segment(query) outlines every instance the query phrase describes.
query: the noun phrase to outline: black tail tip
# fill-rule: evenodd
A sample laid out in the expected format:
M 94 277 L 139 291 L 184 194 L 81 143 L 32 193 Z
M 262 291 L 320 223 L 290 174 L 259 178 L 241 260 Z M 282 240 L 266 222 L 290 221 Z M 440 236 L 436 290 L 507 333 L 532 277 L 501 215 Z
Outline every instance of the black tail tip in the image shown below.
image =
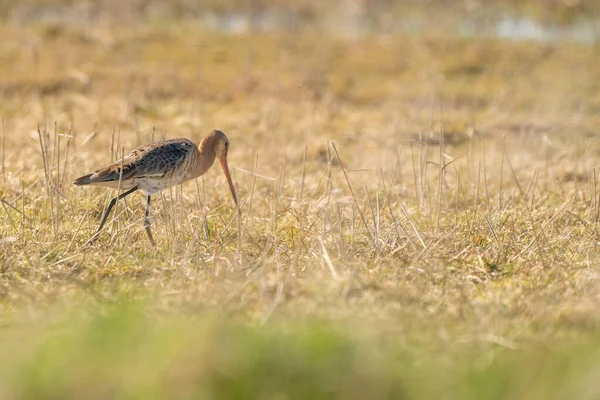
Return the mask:
M 74 180 L 73 183 L 75 185 L 81 186 L 82 185 L 87 185 L 91 183 L 91 179 L 89 178 L 93 175 L 91 174 L 87 174 L 89 175 L 82 176 Z

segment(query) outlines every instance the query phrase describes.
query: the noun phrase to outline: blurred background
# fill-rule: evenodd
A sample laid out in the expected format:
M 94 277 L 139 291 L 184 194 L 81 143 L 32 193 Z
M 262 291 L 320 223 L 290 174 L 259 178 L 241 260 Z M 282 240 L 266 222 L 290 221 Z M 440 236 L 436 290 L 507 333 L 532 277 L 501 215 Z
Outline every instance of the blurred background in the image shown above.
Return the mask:
M 376 150 L 395 148 L 388 161 L 396 158 L 400 145 L 421 132 L 439 130 L 440 118 L 433 115 L 443 111 L 449 141 L 463 142 L 474 133 L 496 138 L 524 132 L 565 133 L 567 124 L 584 133 L 594 129 L 600 100 L 595 62 L 599 30 L 599 3 L 591 0 L 483 1 L 433 1 L 350 0 L 329 2 L 280 0 L 232 1 L 115 1 L 5 0 L 0 3 L 3 42 L 0 57 L 3 78 L 0 84 L 1 109 L 8 131 L 30 131 L 32 119 L 43 120 L 46 127 L 56 122 L 64 129 L 73 128 L 76 135 L 98 130 L 109 133 L 117 126 L 134 131 L 123 139 L 129 147 L 148 141 L 153 130 L 199 134 L 214 128 L 252 131 L 253 140 L 242 136 L 240 145 L 253 152 L 261 148 L 281 154 L 306 145 L 315 152 L 322 152 L 323 140 L 362 135 L 386 145 L 372 147 Z M 283 125 L 293 139 L 265 141 L 265 134 L 281 131 Z M 305 107 L 319 107 L 322 111 L 304 119 L 311 112 Z M 290 127 L 285 120 L 299 121 Z

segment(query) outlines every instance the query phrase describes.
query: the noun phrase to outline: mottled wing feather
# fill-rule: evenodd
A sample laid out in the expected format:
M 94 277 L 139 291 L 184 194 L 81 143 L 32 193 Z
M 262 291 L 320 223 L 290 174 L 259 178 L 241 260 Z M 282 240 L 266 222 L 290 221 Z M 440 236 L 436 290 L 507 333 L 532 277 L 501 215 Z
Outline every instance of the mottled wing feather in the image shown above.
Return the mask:
M 136 148 L 122 160 L 117 161 L 105 168 L 95 171 L 90 178 L 91 183 L 96 183 L 123 180 L 150 178 L 162 178 L 166 175 L 172 173 L 178 169 L 184 162 L 189 153 L 193 151 L 195 145 L 187 139 L 173 139 L 154 143 Z M 121 167 L 123 170 L 121 178 Z

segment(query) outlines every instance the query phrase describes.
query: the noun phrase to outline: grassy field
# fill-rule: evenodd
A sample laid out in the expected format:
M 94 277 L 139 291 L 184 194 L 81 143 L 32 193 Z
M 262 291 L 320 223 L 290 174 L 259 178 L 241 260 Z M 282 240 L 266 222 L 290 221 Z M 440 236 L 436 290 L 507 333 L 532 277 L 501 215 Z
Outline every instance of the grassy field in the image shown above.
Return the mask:
M 332 37 L 309 31 L 234 35 L 207 31 L 194 24 L 157 21 L 137 24 L 96 24 L 16 23 L 0 26 L 0 159 L 0 398 L 303 398 L 592 399 L 600 396 L 600 273 L 599 264 L 600 178 L 600 92 L 599 47 L 566 42 L 538 43 L 428 35 L 367 35 L 359 37 Z M 231 141 L 229 162 L 242 207 L 238 215 L 221 172 L 214 168 L 201 179 L 164 192 L 153 201 L 153 231 L 158 247 L 151 247 L 143 229 L 143 197 L 135 194 L 120 203 L 95 247 L 86 245 L 115 190 L 73 187 L 72 179 L 113 161 L 136 146 L 163 138 L 187 137 L 197 142 L 212 129 L 222 129 Z

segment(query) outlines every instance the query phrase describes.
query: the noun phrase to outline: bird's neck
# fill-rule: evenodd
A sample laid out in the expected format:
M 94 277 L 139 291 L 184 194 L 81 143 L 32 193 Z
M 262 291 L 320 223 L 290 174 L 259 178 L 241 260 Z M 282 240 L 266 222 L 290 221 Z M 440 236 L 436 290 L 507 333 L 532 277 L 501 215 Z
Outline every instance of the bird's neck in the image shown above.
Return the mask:
M 210 142 L 212 138 L 206 136 L 201 142 L 198 147 L 198 153 L 194 163 L 194 167 L 192 169 L 192 178 L 198 177 L 206 173 L 214 163 L 216 157 L 216 153 L 214 147 Z

